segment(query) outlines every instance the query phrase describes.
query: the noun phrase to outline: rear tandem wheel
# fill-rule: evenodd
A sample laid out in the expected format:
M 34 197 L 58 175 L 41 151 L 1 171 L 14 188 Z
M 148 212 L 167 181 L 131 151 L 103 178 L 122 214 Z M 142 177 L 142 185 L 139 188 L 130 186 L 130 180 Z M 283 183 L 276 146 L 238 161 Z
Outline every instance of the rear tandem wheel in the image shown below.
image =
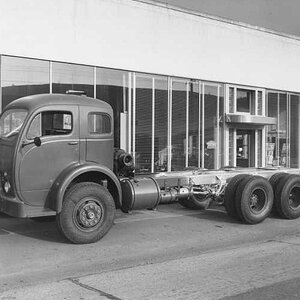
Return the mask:
M 247 177 L 239 183 L 236 192 L 235 198 L 235 202 L 237 213 L 241 220 L 245 223 L 252 224 L 256 224 L 261 222 L 268 217 L 272 209 L 274 196 L 272 186 L 266 178 L 259 176 L 250 176 Z

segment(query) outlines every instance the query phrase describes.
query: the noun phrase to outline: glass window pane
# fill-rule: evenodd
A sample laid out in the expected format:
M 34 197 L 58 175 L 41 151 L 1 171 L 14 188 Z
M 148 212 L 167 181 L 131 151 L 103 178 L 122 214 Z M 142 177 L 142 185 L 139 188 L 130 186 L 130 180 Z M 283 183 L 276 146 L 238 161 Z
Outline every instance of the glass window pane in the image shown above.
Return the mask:
M 225 120 L 224 111 L 224 86 L 222 85 L 220 86 L 219 87 L 219 143 L 218 141 L 219 147 L 219 167 L 224 167 L 224 162 L 225 154 L 224 156 L 225 151 L 224 146 L 224 118 Z
M 235 108 L 234 105 L 234 89 L 233 87 L 229 87 L 229 113 L 234 113 L 235 110 L 233 109 Z
M 205 149 L 204 158 L 204 167 L 208 169 L 212 169 L 216 168 L 217 161 L 216 152 L 219 143 L 216 136 L 218 119 L 217 103 L 218 99 L 218 86 L 210 86 L 205 84 L 204 87 L 204 145 Z
M 291 95 L 290 100 L 290 106 L 291 104 L 290 113 L 291 113 L 290 118 L 290 167 L 293 168 L 299 168 L 300 148 L 299 142 L 300 126 L 299 118 L 300 114 L 300 96 L 298 95 Z
M 96 81 L 97 81 L 96 90 L 96 98 L 104 101 L 108 103 L 112 106 L 114 115 L 114 141 L 115 147 L 120 147 L 120 143 L 121 137 L 120 131 L 121 127 L 126 125 L 121 124 L 121 113 L 127 112 L 127 106 L 129 74 L 128 72 L 121 71 L 102 68 L 97 68 Z
M 154 171 L 157 172 L 163 171 L 167 171 L 168 153 L 167 143 L 168 139 L 167 140 L 168 134 L 168 83 L 167 79 L 155 79 L 155 122 L 154 127 L 155 125 L 154 136 Z
M 152 78 L 136 77 L 136 122 L 135 126 L 136 130 L 135 143 L 135 160 L 136 172 L 141 173 L 147 173 L 151 172 L 151 162 L 152 158 L 151 154 L 152 146 L 152 87 Z
M 263 95 L 262 91 L 258 91 L 257 96 L 258 97 L 257 102 L 257 113 L 258 115 L 262 115 L 263 113 Z
M 107 134 L 111 132 L 111 125 L 110 118 L 107 114 L 101 113 L 90 113 L 88 116 L 88 123 L 89 133 L 94 134 Z
M 267 127 L 267 151 L 266 164 L 276 166 L 287 166 L 287 157 L 288 153 L 287 148 L 287 94 L 275 93 L 268 93 L 268 116 L 277 118 L 277 125 L 272 125 Z
M 8 104 L 12 101 L 21 97 L 37 94 L 46 93 L 50 93 L 49 74 L 49 62 L 47 61 L 20 58 L 16 57 L 2 56 L 1 65 L 1 76 L 2 98 L 2 109 Z
M 199 101 L 199 83 L 190 83 L 189 100 L 189 123 L 188 146 L 188 166 L 193 167 L 201 167 L 201 162 L 200 160 L 201 156 L 201 145 L 200 124 L 201 120 L 200 117 L 201 115 Z
M 236 104 L 237 108 L 237 112 L 248 113 L 250 113 L 251 107 L 254 103 L 254 95 L 255 95 L 254 91 L 245 90 L 241 89 L 237 89 L 237 102 Z
M 38 114 L 33 120 L 31 123 L 31 124 L 27 133 L 27 139 L 34 139 L 36 137 L 40 137 L 41 135 L 41 114 Z
M 65 94 L 69 90 L 83 91 L 86 92 L 87 96 L 92 97 L 94 96 L 94 76 L 93 67 L 86 66 L 73 64 L 59 63 L 53 63 L 52 69 L 53 71 L 53 78 L 52 89 L 53 93 L 60 93 Z
M 277 124 L 275 125 L 271 125 L 267 126 L 267 134 L 266 155 L 266 165 L 268 166 L 278 165 L 278 161 L 277 157 L 278 149 L 277 151 L 278 145 L 277 146 L 278 140 L 278 131 Z M 267 99 L 268 97 L 267 114 L 270 118 L 271 117 L 278 119 L 278 94 L 276 93 L 268 93 Z
M 279 101 L 279 152 L 279 165 L 285 167 L 287 166 L 287 115 L 287 94 L 280 94 Z
M 171 162 L 171 171 L 183 170 L 185 168 L 186 146 L 185 148 L 186 138 L 186 112 L 187 82 L 173 82 L 172 85 L 172 144 L 171 149 L 172 153 Z
M 42 131 L 42 136 L 57 135 L 66 135 L 71 133 L 73 124 L 72 121 L 72 115 L 70 112 L 58 111 L 48 111 L 42 113 L 41 125 Z

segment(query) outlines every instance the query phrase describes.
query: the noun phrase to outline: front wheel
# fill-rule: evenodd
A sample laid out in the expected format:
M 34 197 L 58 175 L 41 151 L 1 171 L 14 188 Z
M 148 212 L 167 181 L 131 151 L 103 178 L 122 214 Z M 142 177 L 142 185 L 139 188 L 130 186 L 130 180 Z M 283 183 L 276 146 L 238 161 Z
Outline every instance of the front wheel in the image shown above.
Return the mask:
M 113 198 L 106 188 L 98 184 L 89 182 L 79 183 L 73 186 L 66 194 L 64 198 L 61 212 L 57 216 L 57 223 L 60 230 L 67 239 L 74 243 L 82 244 L 95 242 L 99 240 L 108 232 L 112 225 L 115 217 L 115 204 Z

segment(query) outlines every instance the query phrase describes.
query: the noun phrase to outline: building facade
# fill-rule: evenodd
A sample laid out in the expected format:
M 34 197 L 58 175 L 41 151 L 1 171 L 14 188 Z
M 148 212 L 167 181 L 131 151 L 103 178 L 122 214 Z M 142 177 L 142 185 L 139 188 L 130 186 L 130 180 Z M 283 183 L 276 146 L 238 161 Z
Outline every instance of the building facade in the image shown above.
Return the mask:
M 117 0 L 90 0 L 86 1 L 70 0 L 61 1 L 9 0 L 0 2 L 0 55 L 1 111 L 13 100 L 23 96 L 42 93 L 64 93 L 68 90 L 85 90 L 88 96 L 110 103 L 114 111 L 115 146 L 133 153 L 137 172 L 141 173 L 183 170 L 187 168 L 196 168 L 216 169 L 227 166 L 238 167 L 263 167 L 282 166 L 294 168 L 300 167 L 299 115 L 300 111 L 300 38 L 192 12 L 149 1 Z

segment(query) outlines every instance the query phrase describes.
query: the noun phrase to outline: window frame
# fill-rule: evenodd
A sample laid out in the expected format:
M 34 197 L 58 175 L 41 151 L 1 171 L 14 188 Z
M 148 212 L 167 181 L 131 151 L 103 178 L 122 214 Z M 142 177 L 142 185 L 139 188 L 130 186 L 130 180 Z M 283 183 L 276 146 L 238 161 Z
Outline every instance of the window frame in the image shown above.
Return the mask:
M 33 140 L 34 138 L 29 137 L 28 134 L 34 121 L 37 117 L 39 115 L 41 115 L 40 121 L 39 124 L 40 128 L 40 133 L 41 133 L 39 137 L 41 138 L 50 137 L 61 137 L 68 136 L 72 134 L 74 130 L 74 117 L 72 112 L 67 110 L 42 110 L 44 111 L 40 111 L 33 116 L 29 123 L 28 129 L 26 131 L 26 139 L 29 140 Z M 48 112 L 64 114 L 69 114 L 71 117 L 71 129 L 68 133 L 62 134 L 51 134 L 43 135 L 42 131 L 42 114 L 45 113 L 50 113 Z
M 89 135 L 94 136 L 98 136 L 111 135 L 112 133 L 112 128 L 113 128 L 112 124 L 112 120 L 111 115 L 105 112 L 95 111 L 90 111 L 87 116 L 87 130 Z M 92 132 L 90 129 L 90 124 L 89 120 L 90 116 L 94 116 L 92 115 L 97 116 L 95 115 L 100 115 L 108 117 L 109 123 L 109 132 L 101 132 L 103 133 L 96 132 Z M 94 124 L 95 126 L 95 123 Z

